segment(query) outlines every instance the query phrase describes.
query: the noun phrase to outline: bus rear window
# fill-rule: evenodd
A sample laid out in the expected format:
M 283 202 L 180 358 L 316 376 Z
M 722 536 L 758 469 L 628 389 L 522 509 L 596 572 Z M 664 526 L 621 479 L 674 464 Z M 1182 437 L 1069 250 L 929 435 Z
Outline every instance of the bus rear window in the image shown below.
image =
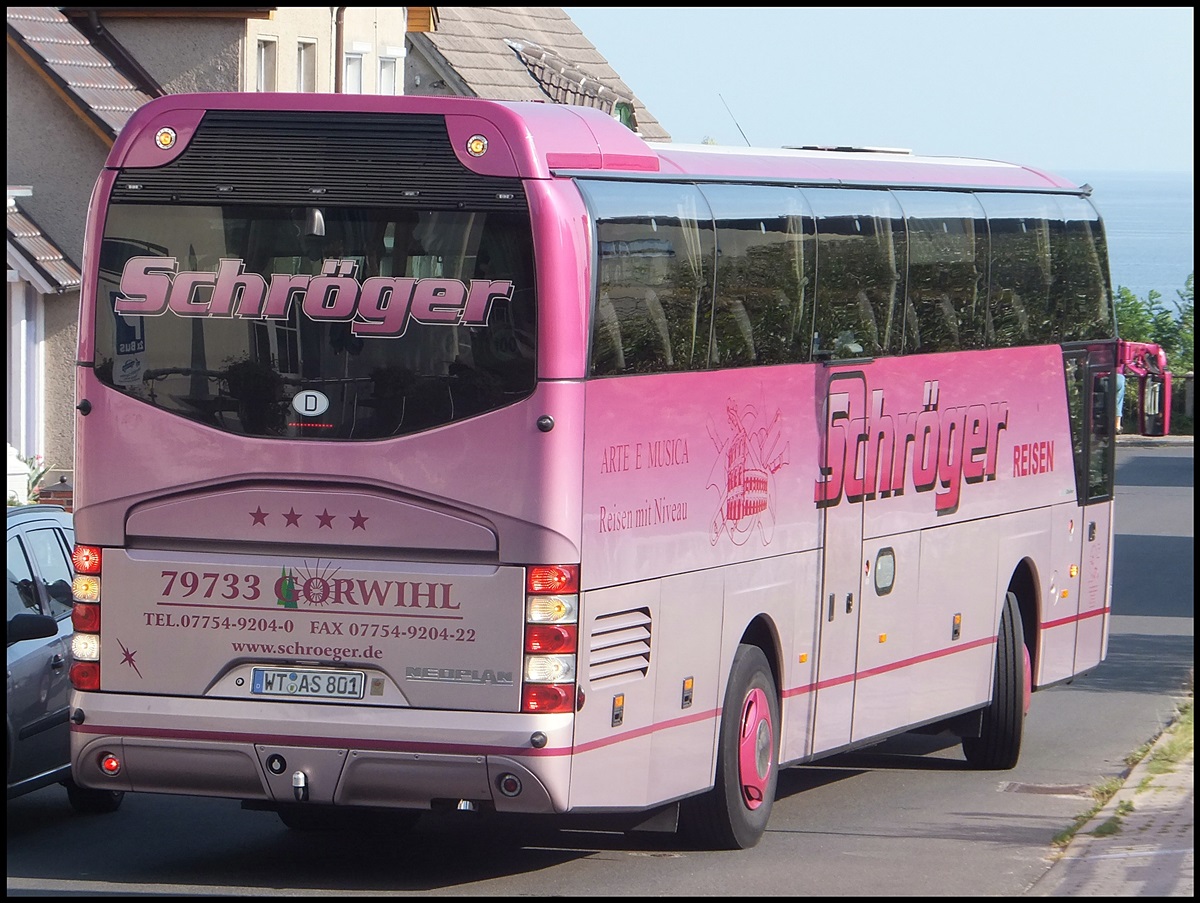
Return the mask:
M 531 229 L 524 213 L 318 207 L 207 207 L 116 205 L 109 210 L 102 249 L 96 318 L 95 369 L 102 382 L 151 404 L 227 432 L 266 437 L 370 440 L 408 434 L 493 410 L 531 394 L 535 379 L 536 308 Z

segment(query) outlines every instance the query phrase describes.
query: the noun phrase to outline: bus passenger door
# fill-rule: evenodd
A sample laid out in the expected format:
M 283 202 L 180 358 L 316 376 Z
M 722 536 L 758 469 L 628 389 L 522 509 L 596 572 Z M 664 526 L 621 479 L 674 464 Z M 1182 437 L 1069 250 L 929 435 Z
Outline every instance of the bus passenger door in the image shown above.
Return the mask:
M 867 409 L 866 376 L 859 370 L 830 374 L 824 409 L 821 471 L 824 482 L 818 485 L 817 504 L 824 517 L 822 587 L 820 599 L 817 675 L 815 698 L 814 753 L 846 746 L 851 739 L 857 661 L 863 541 L 863 484 L 859 460 Z
M 1076 675 L 1101 662 L 1106 654 L 1111 595 L 1112 514 L 1114 490 L 1115 448 L 1115 397 L 1117 393 L 1115 362 L 1112 346 L 1102 345 L 1089 348 L 1084 370 L 1087 398 L 1084 407 L 1085 423 L 1072 426 L 1083 430 L 1086 479 L 1080 487 L 1081 540 L 1078 594 L 1078 624 L 1073 669 Z

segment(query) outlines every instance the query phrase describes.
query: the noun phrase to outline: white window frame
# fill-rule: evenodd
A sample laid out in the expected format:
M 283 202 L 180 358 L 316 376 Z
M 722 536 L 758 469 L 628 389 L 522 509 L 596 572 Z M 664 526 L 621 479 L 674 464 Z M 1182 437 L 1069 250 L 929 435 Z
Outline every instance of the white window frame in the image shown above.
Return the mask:
M 402 82 L 400 76 L 401 68 L 399 59 L 385 56 L 379 59 L 379 85 L 378 94 L 383 95 L 394 96 L 402 93 Z
M 348 53 L 344 53 L 343 66 L 344 75 L 343 84 L 343 92 L 349 94 L 364 94 L 364 69 L 365 55 L 361 53 Z
M 296 91 L 306 93 L 317 93 L 317 39 L 298 39 L 297 47 Z
M 7 286 L 8 340 L 7 443 L 15 448 L 22 457 L 30 458 L 43 453 L 45 440 L 45 369 L 46 364 L 44 318 L 45 296 L 39 288 L 10 267 Z
M 278 80 L 278 43 L 276 37 L 258 36 L 257 43 L 256 61 L 257 83 L 256 91 L 261 92 L 273 92 L 277 90 Z

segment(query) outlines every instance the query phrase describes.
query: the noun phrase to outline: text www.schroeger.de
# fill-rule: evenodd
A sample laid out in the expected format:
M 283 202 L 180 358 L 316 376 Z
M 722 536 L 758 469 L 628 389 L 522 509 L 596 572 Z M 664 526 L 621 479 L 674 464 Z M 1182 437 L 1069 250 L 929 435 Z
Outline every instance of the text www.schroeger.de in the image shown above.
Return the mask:
M 301 643 L 291 643 L 283 644 L 231 642 L 234 653 L 298 656 L 326 659 L 337 661 L 345 659 L 383 659 L 383 650 L 370 646 L 363 648 L 353 647 L 312 646 Z

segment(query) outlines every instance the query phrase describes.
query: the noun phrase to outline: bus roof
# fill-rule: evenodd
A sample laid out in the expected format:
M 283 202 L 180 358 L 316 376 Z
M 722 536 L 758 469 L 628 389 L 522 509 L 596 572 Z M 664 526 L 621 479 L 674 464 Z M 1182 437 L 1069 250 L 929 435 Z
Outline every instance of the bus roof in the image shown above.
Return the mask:
M 1028 189 L 1073 189 L 1075 185 L 1067 180 L 1027 167 L 998 161 L 946 156 L 925 156 L 905 152 L 847 149 L 735 148 L 715 146 L 651 144 L 661 160 L 661 171 L 699 177 L 762 178 L 774 181 L 903 185 Z
M 455 97 L 220 92 L 170 95 L 150 101 L 134 114 L 110 151 L 109 167 L 162 166 L 183 151 L 207 111 L 246 111 L 258 114 L 327 114 L 406 113 L 444 116 L 453 148 L 462 164 L 481 174 L 525 178 L 588 177 L 755 180 L 802 184 L 837 184 L 1028 190 L 1087 191 L 1069 181 L 1029 167 L 989 160 L 928 156 L 878 149 L 744 148 L 648 143 L 612 117 L 595 108 L 536 102 L 507 102 Z M 477 134 L 487 137 L 490 152 L 481 158 L 466 154 L 467 139 Z M 166 126 L 182 139 L 168 151 L 156 143 L 155 137 Z

